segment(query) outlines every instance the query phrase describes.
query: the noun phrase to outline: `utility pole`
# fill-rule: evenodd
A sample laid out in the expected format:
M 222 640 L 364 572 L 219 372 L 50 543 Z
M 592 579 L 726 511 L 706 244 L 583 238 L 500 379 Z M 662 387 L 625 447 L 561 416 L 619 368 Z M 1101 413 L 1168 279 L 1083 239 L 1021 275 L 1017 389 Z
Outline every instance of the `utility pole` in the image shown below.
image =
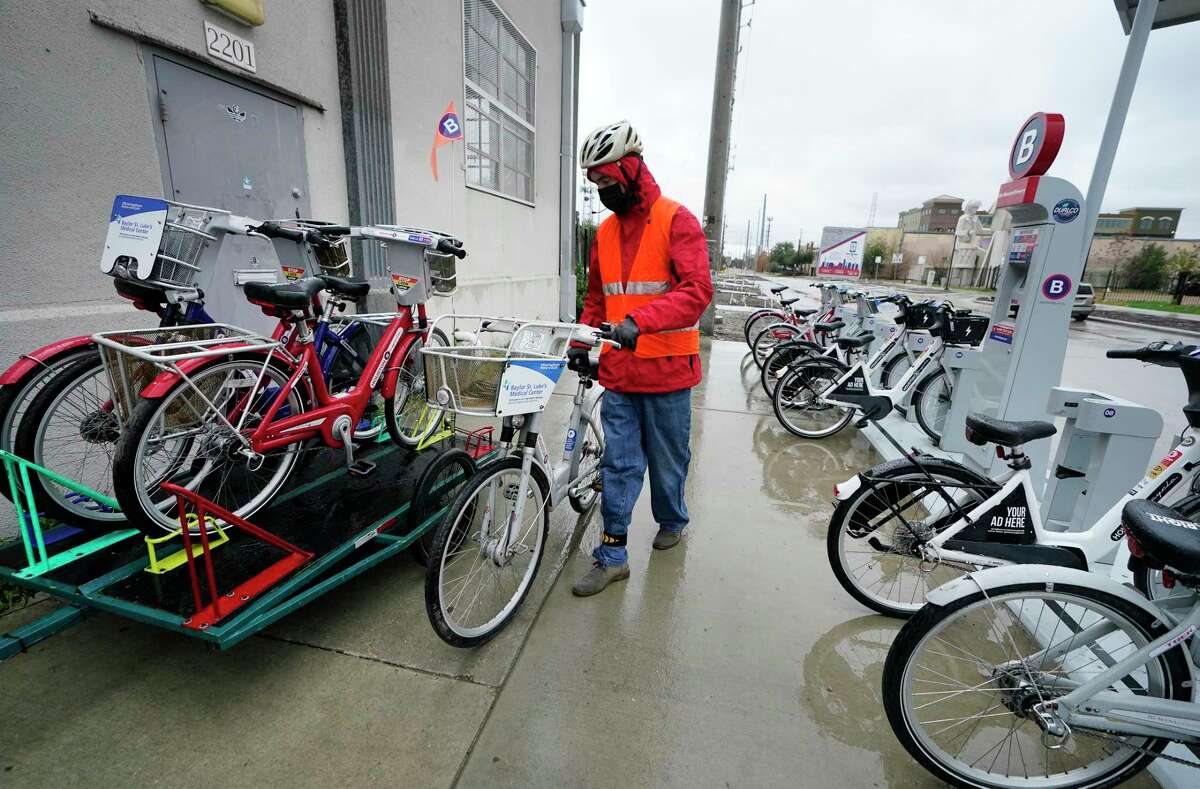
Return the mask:
M 873 227 L 875 223 L 878 197 L 878 192 L 873 192 L 867 222 L 867 227 Z
M 721 264 L 720 240 L 723 234 L 723 222 L 725 193 L 728 171 L 735 77 L 742 0 L 721 0 L 721 9 L 710 128 L 703 223 L 709 249 L 710 271 L 715 273 Z M 701 319 L 701 332 L 711 335 L 715 324 L 715 304 L 711 302 Z
M 765 242 L 766 224 L 766 212 L 767 196 L 764 192 L 761 212 L 759 216 L 758 251 L 760 255 L 763 250 Z
M 773 221 L 773 217 L 767 217 L 767 224 L 765 245 L 765 249 L 769 255 L 771 249 L 770 245 L 770 241 L 771 225 Z
M 744 268 L 749 268 L 750 252 L 749 241 L 750 243 L 750 236 L 751 220 L 747 219 L 747 224 L 745 242 L 743 253 Z

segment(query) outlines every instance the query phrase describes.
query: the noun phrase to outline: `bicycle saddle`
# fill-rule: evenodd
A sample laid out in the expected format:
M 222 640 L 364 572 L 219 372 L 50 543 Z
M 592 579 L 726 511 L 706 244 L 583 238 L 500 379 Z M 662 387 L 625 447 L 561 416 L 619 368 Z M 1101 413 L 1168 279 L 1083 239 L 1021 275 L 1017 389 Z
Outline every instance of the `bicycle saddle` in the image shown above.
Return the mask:
M 276 284 L 257 282 L 248 282 L 243 288 L 246 298 L 253 303 L 284 308 L 291 310 L 303 310 L 310 307 L 312 298 L 325 289 L 325 284 L 321 279 L 311 278 L 292 283 Z
M 1022 421 L 1006 421 L 978 414 L 969 414 L 966 419 L 966 436 L 969 441 L 980 446 L 991 443 L 1006 447 L 1012 447 L 1024 444 L 1030 441 L 1051 436 L 1057 432 L 1053 423 L 1038 420 Z
M 347 278 L 323 274 L 318 277 L 325 285 L 328 290 L 351 300 L 357 300 L 367 295 L 370 289 L 370 283 L 363 281 L 358 281 Z
M 784 285 L 776 285 L 769 288 L 771 293 L 778 294 L 788 289 L 788 286 Z
M 781 299 L 781 304 L 786 307 L 798 301 L 799 300 L 798 296 L 790 299 Z
M 804 318 L 809 316 L 818 312 L 819 310 L 815 308 L 811 309 L 794 308 L 791 312 L 798 317 Z
M 827 333 L 842 329 L 845 325 L 845 321 L 840 319 L 828 322 L 819 322 L 814 324 L 813 327 L 816 331 Z
M 836 338 L 835 342 L 841 349 L 860 348 L 866 347 L 875 340 L 875 334 L 870 332 L 854 336 Z
M 1149 559 L 1156 563 L 1178 569 L 1183 575 L 1200 576 L 1200 525 L 1182 517 L 1173 509 L 1147 500 L 1132 500 L 1123 507 L 1122 522 Z
M 140 305 L 150 308 L 165 306 L 168 302 L 165 291 L 162 287 L 155 286 L 120 278 L 113 278 L 114 286 L 119 295 Z

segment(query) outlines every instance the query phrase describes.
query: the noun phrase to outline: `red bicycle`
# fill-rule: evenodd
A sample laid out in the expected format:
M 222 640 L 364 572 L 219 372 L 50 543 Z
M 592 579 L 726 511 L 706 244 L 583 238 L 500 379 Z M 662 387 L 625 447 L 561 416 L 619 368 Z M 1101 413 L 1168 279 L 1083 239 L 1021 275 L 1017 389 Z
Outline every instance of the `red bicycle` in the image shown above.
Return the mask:
M 154 536 L 179 529 L 176 498 L 159 488 L 165 481 L 196 492 L 237 516 L 247 518 L 271 500 L 286 482 L 307 443 L 343 450 L 349 474 L 368 475 L 374 464 L 355 456 L 354 431 L 374 399 L 382 397 L 388 433 L 401 446 L 412 447 L 438 427 L 440 412 L 430 419 L 419 350 L 427 341 L 448 344 L 446 338 L 430 334 L 425 308 L 426 297 L 453 293 L 455 282 L 454 260 L 466 254 L 458 240 L 428 231 L 389 226 L 300 229 L 269 226 L 266 234 L 302 234 L 315 246 L 347 235 L 378 241 L 399 251 L 389 268 L 397 309 L 393 313 L 356 315 L 351 319 L 375 325 L 382 333 L 354 385 L 332 393 L 322 369 L 316 337 L 326 319 L 318 295 L 329 289 L 338 298 L 362 299 L 370 284 L 327 275 L 286 285 L 246 284 L 247 298 L 281 321 L 285 342 L 243 333 L 232 342 L 202 340 L 143 346 L 128 341 L 128 335 L 96 335 L 98 343 L 162 371 L 141 392 L 116 451 L 113 466 L 114 494 L 131 524 Z

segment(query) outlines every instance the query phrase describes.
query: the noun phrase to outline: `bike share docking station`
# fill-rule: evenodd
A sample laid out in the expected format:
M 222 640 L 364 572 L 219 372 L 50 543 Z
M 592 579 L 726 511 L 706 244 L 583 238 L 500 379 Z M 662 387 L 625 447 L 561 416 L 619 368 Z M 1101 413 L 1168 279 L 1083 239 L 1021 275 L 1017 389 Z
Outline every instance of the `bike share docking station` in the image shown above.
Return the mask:
M 1071 531 L 1088 527 L 1144 475 L 1164 421 L 1155 410 L 1107 394 L 1061 387 L 1073 299 L 1087 251 L 1084 201 L 1078 189 L 1068 181 L 1045 175 L 1061 146 L 1065 122 L 1060 114 L 1036 113 L 1022 125 L 1009 155 L 1009 180 L 1001 186 L 996 205 L 989 259 L 1000 256 L 999 277 L 987 335 L 979 348 L 949 348 L 942 362 L 953 375 L 951 402 L 939 446 L 933 445 L 925 433 L 894 411 L 878 423 L 906 450 L 958 458 L 988 474 L 1004 469 L 994 447 L 971 444 L 966 437 L 966 417 L 973 413 L 1005 420 L 1062 420 L 1054 462 L 1048 465 L 1050 440 L 1033 441 L 1024 448 L 1032 463 L 1034 478 L 1047 481 L 1036 493 L 1041 499 L 1043 520 L 1052 530 Z M 884 459 L 898 458 L 901 452 L 871 423 L 861 430 Z M 1015 318 L 1010 315 L 1013 298 L 1020 304 Z

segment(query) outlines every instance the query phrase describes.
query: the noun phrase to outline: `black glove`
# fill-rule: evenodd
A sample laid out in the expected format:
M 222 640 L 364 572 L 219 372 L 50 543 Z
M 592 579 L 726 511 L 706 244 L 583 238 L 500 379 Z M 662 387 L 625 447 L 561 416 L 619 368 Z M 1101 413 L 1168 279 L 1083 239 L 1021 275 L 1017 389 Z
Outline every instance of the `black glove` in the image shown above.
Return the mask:
M 585 348 L 572 347 L 567 350 L 568 369 L 581 374 L 590 371 L 591 363 L 589 355 L 589 350 Z
M 611 334 L 613 340 L 619 343 L 622 348 L 635 351 L 640 330 L 633 318 L 627 316 L 622 322 L 613 329 Z

